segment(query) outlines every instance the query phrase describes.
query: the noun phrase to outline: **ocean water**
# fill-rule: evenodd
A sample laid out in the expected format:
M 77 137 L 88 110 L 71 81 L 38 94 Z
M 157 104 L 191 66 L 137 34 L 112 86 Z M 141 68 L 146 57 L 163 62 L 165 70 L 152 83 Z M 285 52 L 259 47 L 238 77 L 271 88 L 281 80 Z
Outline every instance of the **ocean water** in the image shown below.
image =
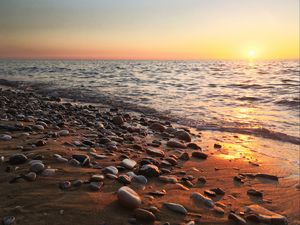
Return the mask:
M 68 98 L 88 102 L 99 102 L 103 101 L 109 104 L 137 110 L 143 109 L 147 112 L 156 112 L 161 115 L 166 116 L 180 123 L 198 128 L 200 130 L 216 130 L 252 134 L 295 144 L 300 144 L 300 95 L 299 91 L 300 77 L 300 70 L 299 61 L 261 61 L 257 62 L 233 61 L 52 61 L 15 61 L 0 61 L 0 79 L 11 81 L 21 81 L 25 84 L 39 83 L 38 87 L 49 90 L 50 94 L 64 93 Z

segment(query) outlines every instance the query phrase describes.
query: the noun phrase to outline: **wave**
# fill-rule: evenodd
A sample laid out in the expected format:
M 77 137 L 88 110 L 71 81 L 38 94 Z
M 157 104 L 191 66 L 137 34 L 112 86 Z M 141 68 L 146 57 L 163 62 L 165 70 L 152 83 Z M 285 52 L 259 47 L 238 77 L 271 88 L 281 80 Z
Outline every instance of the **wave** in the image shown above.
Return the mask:
M 212 124 L 205 122 L 205 120 L 199 120 L 187 119 L 182 116 L 176 116 L 168 111 L 159 111 L 153 108 L 129 102 L 117 97 L 112 97 L 95 91 L 95 90 L 82 87 L 83 88 L 65 88 L 57 87 L 54 83 L 44 82 L 18 81 L 13 81 L 4 79 L 0 79 L 0 85 L 11 87 L 22 90 L 29 90 L 45 96 L 59 97 L 72 100 L 77 102 L 88 103 L 93 103 L 103 105 L 112 108 L 121 108 L 124 110 L 132 111 L 144 114 L 150 116 L 171 121 L 179 124 L 193 127 L 199 130 L 210 130 L 243 134 L 252 135 L 275 140 L 292 143 L 293 144 L 300 145 L 300 138 L 283 133 L 270 130 L 266 128 L 253 128 L 238 126 L 223 126 L 219 124 L 224 124 L 224 121 Z M 256 101 L 260 100 L 253 97 L 244 97 L 245 100 L 251 100 Z M 299 99 L 295 100 L 299 105 Z
M 279 105 L 283 105 L 291 107 L 296 107 L 300 108 L 300 100 L 299 98 L 295 98 L 291 100 L 285 99 L 274 102 Z

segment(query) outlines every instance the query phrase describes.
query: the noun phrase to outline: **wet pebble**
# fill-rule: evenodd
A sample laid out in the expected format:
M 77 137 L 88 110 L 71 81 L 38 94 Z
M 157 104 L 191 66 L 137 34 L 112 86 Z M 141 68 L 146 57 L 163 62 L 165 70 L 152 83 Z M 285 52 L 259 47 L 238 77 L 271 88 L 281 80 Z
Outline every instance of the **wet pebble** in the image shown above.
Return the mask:
M 105 167 L 103 171 L 105 174 L 110 174 L 117 175 L 118 173 L 118 169 L 114 166 L 107 166 L 109 167 Z
M 155 177 L 159 176 L 161 172 L 160 173 L 160 169 L 156 166 L 152 164 L 145 164 L 147 165 L 143 165 L 139 170 L 139 174 L 143 175 L 147 177 Z
M 123 166 L 128 169 L 133 169 L 136 165 L 137 164 L 136 161 L 135 161 L 131 159 L 124 159 L 121 164 Z
M 45 165 L 42 163 L 39 162 L 31 164 L 30 169 L 31 172 L 40 173 L 45 169 Z
M 146 150 L 147 154 L 158 157 L 164 157 L 165 155 L 166 154 L 162 151 L 158 149 L 148 149 Z
M 2 224 L 5 225 L 10 225 L 14 224 L 15 220 L 15 217 L 13 216 L 5 216 L 2 220 Z
M 67 190 L 67 189 L 71 188 L 72 185 L 70 181 L 64 181 L 59 183 L 59 187 L 63 190 Z
M 97 191 L 101 190 L 102 185 L 103 187 L 103 182 L 90 182 L 89 187 L 92 191 Z
M 12 156 L 9 158 L 9 163 L 12 165 L 17 165 L 22 164 L 26 162 L 28 158 L 23 154 L 16 154 Z
M 240 225 L 245 225 L 247 224 L 245 220 L 246 219 L 244 219 L 238 215 L 232 212 L 228 215 L 228 219 L 233 221 L 235 224 Z
M 205 159 L 209 156 L 208 155 L 200 151 L 193 151 L 192 154 L 193 157 L 201 159 Z
M 0 135 L 0 140 L 3 141 L 8 141 L 12 139 L 12 136 L 4 134 Z
M 179 142 L 174 140 L 169 140 L 171 141 L 168 141 L 166 145 L 169 147 L 174 148 L 182 148 L 183 149 L 187 147 L 183 144 Z
M 175 203 L 171 203 L 167 202 L 168 203 L 164 203 L 164 207 L 165 206 L 172 211 L 175 212 L 186 215 L 188 212 L 185 208 L 185 207 L 179 204 Z
M 181 130 L 174 133 L 175 137 L 181 140 L 183 140 L 187 142 L 191 142 L 191 138 L 188 132 L 184 131 L 185 130 Z
M 127 208 L 138 208 L 141 204 L 141 199 L 139 195 L 133 190 L 130 188 L 126 186 L 122 186 L 117 192 L 118 201 L 119 201 L 121 205 Z
M 155 221 L 156 219 L 155 215 L 152 212 L 145 209 L 139 208 L 138 208 L 134 210 L 134 215 L 137 219 L 147 221 Z

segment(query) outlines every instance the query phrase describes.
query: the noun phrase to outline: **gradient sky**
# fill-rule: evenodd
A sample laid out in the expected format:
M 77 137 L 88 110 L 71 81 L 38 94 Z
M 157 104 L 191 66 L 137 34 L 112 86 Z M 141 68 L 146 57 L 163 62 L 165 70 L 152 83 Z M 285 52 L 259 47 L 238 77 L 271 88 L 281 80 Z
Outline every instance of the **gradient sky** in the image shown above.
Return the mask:
M 299 58 L 299 0 L 141 0 L 0 0 L 0 58 L 36 58 L 103 59 L 243 59 L 247 57 L 247 52 L 252 49 L 256 54 L 257 58 L 266 59 L 289 58 Z

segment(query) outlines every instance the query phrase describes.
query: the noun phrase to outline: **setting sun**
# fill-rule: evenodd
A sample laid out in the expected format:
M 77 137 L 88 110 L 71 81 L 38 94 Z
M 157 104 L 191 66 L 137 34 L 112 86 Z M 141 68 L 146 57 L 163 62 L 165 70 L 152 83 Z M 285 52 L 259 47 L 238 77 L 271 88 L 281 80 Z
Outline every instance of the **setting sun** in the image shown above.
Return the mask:
M 248 57 L 248 58 L 252 59 L 255 58 L 256 54 L 256 53 L 253 49 L 249 49 L 247 53 Z

